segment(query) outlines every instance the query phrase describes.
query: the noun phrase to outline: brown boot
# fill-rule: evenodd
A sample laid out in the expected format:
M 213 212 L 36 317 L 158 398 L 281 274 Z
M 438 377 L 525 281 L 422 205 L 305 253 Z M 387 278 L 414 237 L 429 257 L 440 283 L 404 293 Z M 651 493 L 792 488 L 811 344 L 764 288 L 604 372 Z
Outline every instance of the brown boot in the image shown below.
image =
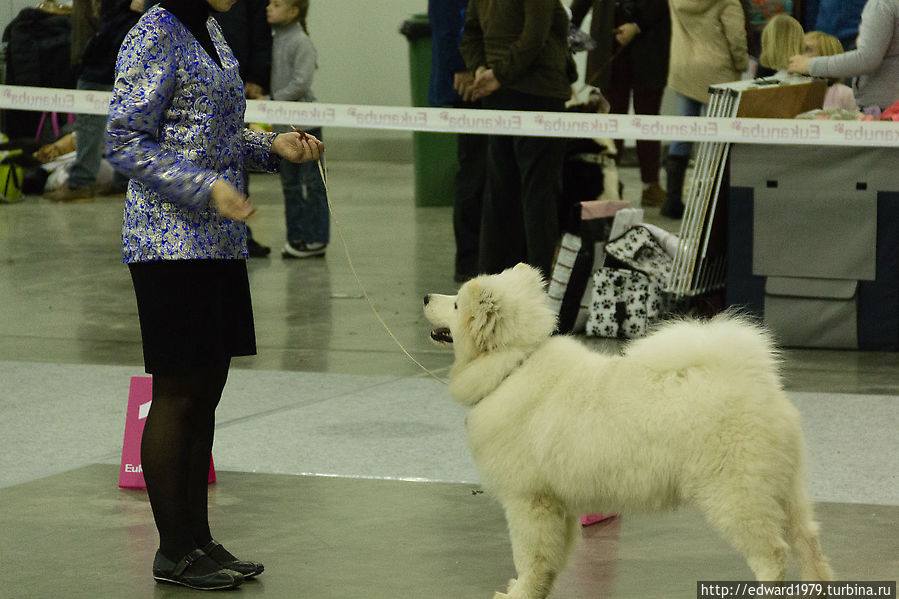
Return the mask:
M 642 193 L 641 206 L 644 207 L 654 207 L 661 206 L 664 202 L 666 198 L 666 191 L 660 186 L 658 182 L 651 182 L 644 185 Z
M 92 186 L 81 188 L 70 188 L 66 182 L 62 186 L 55 190 L 43 194 L 43 197 L 54 202 L 77 203 L 92 202 L 94 197 L 94 190 Z

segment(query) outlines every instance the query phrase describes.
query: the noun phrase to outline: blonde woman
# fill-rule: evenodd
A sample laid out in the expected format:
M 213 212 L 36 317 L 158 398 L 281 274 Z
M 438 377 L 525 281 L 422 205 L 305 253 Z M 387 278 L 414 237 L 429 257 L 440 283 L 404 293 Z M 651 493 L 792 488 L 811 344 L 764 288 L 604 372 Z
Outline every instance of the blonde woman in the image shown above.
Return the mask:
M 682 116 L 699 116 L 705 114 L 709 100 L 709 86 L 738 80 L 748 67 L 748 53 L 744 11 L 740 0 L 669 0 L 672 32 L 668 85 L 676 94 L 678 114 Z M 682 192 L 684 178 L 692 147 L 692 142 L 673 142 L 669 148 L 667 164 L 667 197 L 660 213 L 666 217 L 680 219 L 683 213 Z

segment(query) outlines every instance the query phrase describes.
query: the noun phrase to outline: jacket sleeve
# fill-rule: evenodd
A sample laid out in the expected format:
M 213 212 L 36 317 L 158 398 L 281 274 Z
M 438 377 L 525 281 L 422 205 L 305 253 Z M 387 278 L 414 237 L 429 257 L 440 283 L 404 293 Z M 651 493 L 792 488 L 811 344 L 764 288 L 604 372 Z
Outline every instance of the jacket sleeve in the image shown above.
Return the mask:
M 126 38 L 117 60 L 117 75 L 112 95 L 106 133 L 106 146 L 109 161 L 114 167 L 171 202 L 196 210 L 206 207 L 212 184 L 219 178 L 217 174 L 190 162 L 186 158 L 161 147 L 157 139 L 165 110 L 171 105 L 176 81 L 176 42 L 155 24 L 137 26 Z
M 749 67 L 748 56 L 748 48 L 745 23 L 745 13 L 739 0 L 727 0 L 722 10 L 720 18 L 729 48 L 734 69 L 740 72 L 744 71 Z
M 265 133 L 254 131 L 245 127 L 242 131 L 245 166 L 251 170 L 268 172 L 272 173 L 280 171 L 281 157 L 271 151 L 271 147 L 278 133 Z
M 882 63 L 891 42 L 895 26 L 895 17 L 878 2 L 869 2 L 862 14 L 862 20 L 855 50 L 827 57 L 816 57 L 811 59 L 809 66 L 810 75 L 820 77 L 855 77 L 872 73 L 878 69 Z
M 464 26 L 465 3 L 456 1 L 454 2 L 433 2 L 429 4 L 429 10 L 434 9 L 437 14 L 429 15 L 429 20 L 431 24 L 436 53 L 446 65 L 447 69 L 452 73 L 458 73 L 466 70 L 466 65 L 460 50 L 460 39 Z
M 486 56 L 484 48 L 483 32 L 480 25 L 478 13 L 478 8 L 479 0 L 470 0 L 466 12 L 464 28 L 460 44 L 460 50 L 468 70 L 473 72 L 478 68 L 482 66 L 486 66 Z
M 555 11 L 559 4 L 559 0 L 524 0 L 521 7 L 524 12 L 524 23 L 522 31 L 518 38 L 510 47 L 508 52 L 498 61 L 494 64 L 489 65 L 492 69 L 497 80 L 502 84 L 519 80 L 526 75 L 543 48 L 550 33 Z

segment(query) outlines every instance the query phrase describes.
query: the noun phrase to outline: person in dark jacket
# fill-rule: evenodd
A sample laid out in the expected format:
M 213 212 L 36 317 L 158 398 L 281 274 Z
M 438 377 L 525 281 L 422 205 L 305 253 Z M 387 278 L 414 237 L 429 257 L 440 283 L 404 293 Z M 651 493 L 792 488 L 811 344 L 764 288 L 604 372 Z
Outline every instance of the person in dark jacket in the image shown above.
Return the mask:
M 266 19 L 266 10 L 267 0 L 238 0 L 228 12 L 213 11 L 212 15 L 219 24 L 226 39 L 240 65 L 240 73 L 249 98 L 268 94 L 269 90 L 272 65 L 272 38 L 271 29 Z
M 670 18 L 667 0 L 573 0 L 571 6 L 573 23 L 579 28 L 588 12 L 592 10 L 590 34 L 598 46 L 588 54 L 585 82 L 598 87 L 610 103 L 610 112 L 614 114 L 627 114 L 633 99 L 634 113 L 658 116 L 667 80 L 670 39 Z M 659 206 L 665 201 L 665 191 L 659 184 L 661 145 L 659 141 L 641 140 L 636 143 L 643 185 L 642 206 Z M 616 140 L 617 154 L 616 160 L 620 163 L 623 152 L 623 140 Z
M 111 91 L 113 87 L 116 57 L 127 32 L 136 24 L 144 9 L 144 0 L 102 0 L 99 16 L 100 27 L 87 44 L 80 58 L 80 72 L 77 85 L 79 90 Z M 52 201 L 69 202 L 93 198 L 96 194 L 105 195 L 124 192 L 128 178 L 116 171 L 111 182 L 101 186 L 96 185 L 103 152 L 103 141 L 107 116 L 80 114 L 75 118 L 76 158 L 69 166 L 67 183 L 43 195 Z
M 487 136 L 479 134 L 458 134 L 457 139 L 457 158 L 459 165 L 455 180 L 453 208 L 453 222 L 456 247 L 454 280 L 461 283 L 478 274 L 478 252 L 482 203 L 486 182 Z M 468 72 L 460 50 L 460 43 L 468 0 L 428 0 L 428 15 L 431 28 L 432 50 L 432 65 L 429 83 L 429 104 L 436 107 L 449 106 L 468 109 L 481 107 L 479 102 L 465 102 L 454 88 L 463 81 L 473 82 L 472 74 Z
M 571 95 L 568 40 L 569 16 L 559 0 L 539 0 L 523 3 L 519 0 L 471 0 L 468 6 L 461 47 L 467 68 L 474 76 L 473 84 L 463 87 L 464 97 L 483 100 L 483 108 L 490 110 L 561 112 Z M 525 262 L 540 269 L 545 277 L 549 276 L 559 233 L 558 205 L 562 191 L 562 175 L 566 142 L 561 138 L 491 135 L 488 141 L 487 191 L 482 212 L 479 254 L 479 272 L 497 273 L 520 262 Z
M 229 11 L 211 11 L 213 16 L 219 24 L 226 39 L 240 65 L 240 74 L 243 81 L 247 98 L 255 98 L 267 95 L 270 90 L 270 81 L 272 66 L 272 33 L 266 17 L 267 0 L 237 0 Z M 267 257 L 272 249 L 254 238 L 252 230 L 248 226 L 248 250 L 251 257 Z M 247 172 L 243 193 L 249 194 L 249 176 Z
M 49 13 L 39 8 L 23 8 L 4 29 L 2 40 L 6 45 L 6 85 L 71 89 L 76 86 L 77 78 L 70 61 L 72 38 L 70 15 Z M 42 117 L 41 112 L 29 111 L 7 110 L 5 114 L 5 133 L 11 138 L 33 138 Z M 51 143 L 56 139 L 48 134 L 39 137 L 41 143 Z M 53 130 L 47 127 L 44 132 Z

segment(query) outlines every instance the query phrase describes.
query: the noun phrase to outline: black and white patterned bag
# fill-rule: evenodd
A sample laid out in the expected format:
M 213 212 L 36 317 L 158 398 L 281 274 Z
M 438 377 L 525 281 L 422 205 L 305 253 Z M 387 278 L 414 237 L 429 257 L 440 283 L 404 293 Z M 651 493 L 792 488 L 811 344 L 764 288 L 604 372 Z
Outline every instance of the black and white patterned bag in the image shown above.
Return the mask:
M 619 237 L 607 243 L 605 247 L 606 253 L 617 261 L 622 267 L 606 266 L 593 273 L 593 292 L 586 330 L 587 335 L 616 338 L 636 338 L 645 336 L 649 326 L 668 311 L 669 303 L 663 287 L 672 267 L 672 258 L 664 250 L 648 229 L 636 225 Z

